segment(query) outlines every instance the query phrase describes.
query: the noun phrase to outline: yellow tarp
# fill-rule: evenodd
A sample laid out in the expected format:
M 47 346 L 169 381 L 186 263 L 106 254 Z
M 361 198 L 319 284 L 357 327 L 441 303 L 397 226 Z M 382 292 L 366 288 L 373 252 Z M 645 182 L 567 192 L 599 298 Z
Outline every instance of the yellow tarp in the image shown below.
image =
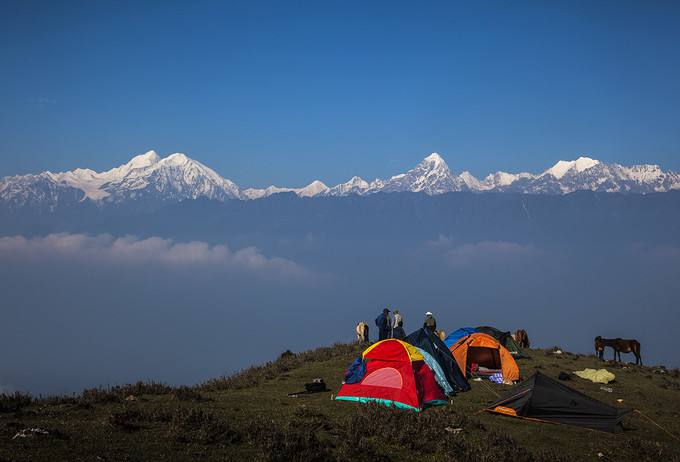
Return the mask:
M 600 369 L 598 370 L 587 368 L 580 371 L 575 371 L 574 374 L 584 379 L 586 379 L 596 383 L 601 383 L 605 384 L 615 380 L 615 374 L 612 373 L 605 369 Z

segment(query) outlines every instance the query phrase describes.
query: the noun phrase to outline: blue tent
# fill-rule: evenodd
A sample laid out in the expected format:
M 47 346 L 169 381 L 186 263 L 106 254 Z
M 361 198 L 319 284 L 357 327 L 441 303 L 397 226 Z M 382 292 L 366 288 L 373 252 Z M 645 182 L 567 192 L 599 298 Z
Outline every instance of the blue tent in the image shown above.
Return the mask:
M 478 332 L 476 328 L 470 327 L 463 327 L 451 333 L 445 338 L 444 342 L 449 348 L 454 344 L 460 339 L 474 333 Z

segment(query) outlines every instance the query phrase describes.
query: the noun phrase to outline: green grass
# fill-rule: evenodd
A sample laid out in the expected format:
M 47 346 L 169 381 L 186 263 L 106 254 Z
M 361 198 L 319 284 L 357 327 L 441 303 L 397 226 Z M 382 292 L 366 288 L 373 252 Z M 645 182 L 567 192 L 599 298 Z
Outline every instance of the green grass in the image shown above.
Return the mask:
M 509 387 L 490 383 L 471 382 L 473 390 L 455 397 L 452 404 L 417 413 L 332 400 L 330 396 L 338 391 L 346 365 L 361 351 L 357 345 L 336 345 L 294 355 L 286 354 L 277 360 L 195 386 L 175 388 L 156 383 L 141 383 L 107 389 L 89 389 L 78 396 L 35 399 L 24 395 L 0 395 L 0 461 L 108 460 L 113 461 L 180 460 L 263 460 L 276 461 L 317 460 L 441 460 L 520 461 L 549 460 L 680 460 L 680 443 L 635 413 L 623 420 L 629 431 L 615 435 L 560 425 L 544 424 L 479 412 Z M 594 356 L 556 355 L 547 350 L 529 350 L 530 357 L 518 362 L 524 378 L 538 370 L 554 378 L 562 371 L 606 367 L 617 375 L 610 394 L 598 385 L 574 377 L 568 385 L 608 404 L 638 409 L 675 434 L 680 435 L 680 375 L 677 370 L 657 373 L 661 368 L 627 366 L 598 361 Z M 323 377 L 332 392 L 292 397 L 287 394 L 299 391 L 315 377 Z M 24 432 L 30 436 L 13 438 L 18 432 L 32 428 L 47 430 L 48 434 Z

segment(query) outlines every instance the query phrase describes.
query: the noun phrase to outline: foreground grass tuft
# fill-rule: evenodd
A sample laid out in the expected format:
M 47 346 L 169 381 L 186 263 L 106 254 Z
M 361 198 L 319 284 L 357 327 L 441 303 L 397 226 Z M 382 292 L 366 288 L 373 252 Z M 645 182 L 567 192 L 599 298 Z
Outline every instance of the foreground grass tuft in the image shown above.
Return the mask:
M 11 413 L 20 411 L 23 408 L 29 406 L 33 403 L 33 398 L 29 395 L 24 394 L 16 392 L 12 394 L 6 394 L 4 393 L 0 394 L 0 413 Z

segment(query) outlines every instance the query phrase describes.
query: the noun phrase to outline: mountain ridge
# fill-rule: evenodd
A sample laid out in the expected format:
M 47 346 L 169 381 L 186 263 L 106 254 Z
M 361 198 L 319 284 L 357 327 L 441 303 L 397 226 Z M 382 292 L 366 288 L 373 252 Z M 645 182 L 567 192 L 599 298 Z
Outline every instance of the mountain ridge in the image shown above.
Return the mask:
M 627 167 L 616 163 L 606 163 L 585 156 L 569 161 L 561 160 L 548 169 L 536 174 L 525 172 L 514 173 L 499 171 L 491 173 L 481 180 L 467 171 L 455 173 L 440 154 L 432 152 L 412 169 L 385 179 L 378 178 L 370 182 L 358 176 L 337 185 L 329 186 L 318 179 L 301 188 L 271 186 L 264 188 L 242 188 L 203 164 L 181 153 L 175 153 L 163 158 L 152 150 L 135 156 L 123 165 L 101 172 L 81 167 L 70 171 L 54 173 L 47 171 L 37 174 L 10 176 L 0 179 L 0 204 L 10 208 L 33 207 L 50 211 L 66 201 L 70 203 L 90 201 L 98 205 L 121 204 L 133 201 L 175 202 L 188 199 L 206 198 L 221 201 L 233 199 L 254 200 L 284 192 L 307 198 L 326 196 L 366 195 L 375 193 L 418 192 L 433 195 L 462 191 L 477 192 L 511 192 L 529 194 L 566 194 L 578 191 L 637 193 L 642 194 L 680 189 L 680 174 L 669 170 L 664 172 L 659 165 L 641 164 Z

